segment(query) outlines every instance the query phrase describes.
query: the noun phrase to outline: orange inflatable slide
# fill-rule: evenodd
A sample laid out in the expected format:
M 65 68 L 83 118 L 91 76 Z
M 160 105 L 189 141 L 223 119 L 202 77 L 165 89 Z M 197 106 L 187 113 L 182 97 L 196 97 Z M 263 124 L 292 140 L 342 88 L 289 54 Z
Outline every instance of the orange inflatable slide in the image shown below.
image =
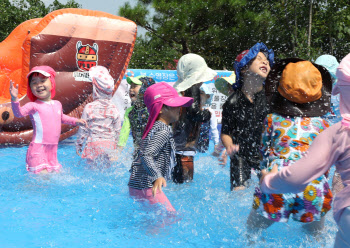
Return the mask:
M 19 25 L 0 45 L 0 146 L 27 144 L 31 141 L 33 130 L 29 117 L 23 118 L 14 117 L 11 107 L 9 88 L 10 79 L 19 85 L 19 97 L 21 106 L 30 101 L 26 95 L 27 87 L 27 80 L 26 76 L 32 67 L 39 65 L 48 65 L 56 70 L 56 95 L 54 99 L 62 103 L 64 114 L 80 118 L 84 106 L 92 100 L 92 84 L 87 71 L 93 66 L 102 65 L 109 69 L 111 74 L 115 80 L 116 90 L 122 79 L 130 60 L 136 38 L 137 27 L 135 23 L 129 20 L 103 12 L 80 9 L 62 9 L 50 13 L 43 18 L 29 20 Z M 66 125 L 62 125 L 60 141 L 74 134 L 79 129 Z

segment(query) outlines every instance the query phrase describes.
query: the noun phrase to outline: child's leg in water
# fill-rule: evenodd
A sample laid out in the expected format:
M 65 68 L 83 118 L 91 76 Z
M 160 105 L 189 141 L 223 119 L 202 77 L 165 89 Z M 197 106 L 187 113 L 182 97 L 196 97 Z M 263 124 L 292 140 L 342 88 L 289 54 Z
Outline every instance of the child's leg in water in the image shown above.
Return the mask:
M 320 221 L 315 221 L 308 223 L 304 223 L 302 227 L 303 227 L 305 231 L 314 236 L 316 236 L 320 234 L 324 227 L 325 220 L 325 216 L 323 216 Z
M 151 205 L 159 203 L 160 204 L 164 206 L 167 210 L 167 211 L 175 213 L 176 211 L 173 207 L 170 202 L 166 196 L 163 192 L 158 190 L 158 191 L 154 197 L 152 193 L 152 188 L 142 189 L 143 190 L 134 189 L 129 187 L 129 192 L 130 196 L 137 198 L 135 199 L 143 200 L 147 200 Z
M 258 212 L 254 209 L 252 209 L 248 217 L 247 222 L 247 232 L 251 234 L 255 234 L 260 231 L 260 230 L 265 229 L 272 225 L 275 221 L 270 220 L 264 217 L 257 213 Z
M 350 247 L 350 236 L 348 232 L 349 232 L 350 228 L 350 207 L 347 207 L 343 212 L 341 215 L 340 220 L 338 224 L 338 231 L 336 235 L 334 247 L 335 248 Z
M 47 174 L 50 173 L 46 170 L 48 169 L 44 169 L 40 171 L 39 174 Z

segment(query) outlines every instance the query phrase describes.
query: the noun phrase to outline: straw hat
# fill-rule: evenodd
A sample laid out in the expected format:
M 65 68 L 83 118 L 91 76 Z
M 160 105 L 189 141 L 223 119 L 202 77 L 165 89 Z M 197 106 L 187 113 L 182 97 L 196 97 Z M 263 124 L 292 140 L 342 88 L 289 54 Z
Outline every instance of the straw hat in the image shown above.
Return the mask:
M 177 65 L 177 73 L 178 79 L 173 86 L 178 92 L 184 91 L 196 84 L 206 82 L 212 80 L 217 74 L 215 71 L 208 67 L 204 59 L 200 56 L 196 54 L 188 53 L 190 54 L 183 55 L 180 59 Z

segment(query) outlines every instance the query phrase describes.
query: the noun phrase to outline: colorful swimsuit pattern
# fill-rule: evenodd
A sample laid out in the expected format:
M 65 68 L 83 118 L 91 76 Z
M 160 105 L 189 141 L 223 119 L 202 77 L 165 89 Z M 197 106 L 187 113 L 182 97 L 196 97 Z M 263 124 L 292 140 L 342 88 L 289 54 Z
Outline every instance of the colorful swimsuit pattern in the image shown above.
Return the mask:
M 122 128 L 118 145 L 121 146 L 125 146 L 129 135 L 131 130 L 134 146 L 134 151 L 133 155 L 134 159 L 137 156 L 140 146 L 142 139 L 143 132 L 147 124 L 149 114 L 147 109 L 145 106 L 140 108 L 135 107 L 137 106 L 132 106 L 126 110 L 124 118 L 124 122 Z
M 138 78 L 142 83 L 141 87 L 139 90 L 136 102 L 132 103 L 132 106 L 125 111 L 124 120 L 120 135 L 120 139 L 118 145 L 123 147 L 125 146 L 131 130 L 132 133 L 134 146 L 134 150 L 133 157 L 137 157 L 139 150 L 143 133 L 148 121 L 149 114 L 146 106 L 144 103 L 143 96 L 148 87 L 156 83 L 151 77 L 144 77 Z
M 317 135 L 330 125 L 319 117 L 314 117 L 310 118 L 304 117 L 287 117 L 276 114 L 268 114 L 264 122 L 264 131 L 262 137 L 262 143 L 261 150 L 264 159 L 261 164 L 262 169 L 267 168 L 268 172 L 277 164 L 279 170 L 294 163 L 303 156 Z M 291 213 L 293 215 L 293 219 L 302 222 L 310 222 L 321 219 L 331 208 L 332 196 L 327 180 L 326 176 L 323 175 L 307 185 L 304 191 L 297 194 L 263 194 L 258 186 L 255 191 L 253 207 L 260 214 L 269 219 L 279 222 L 287 222 Z
M 200 131 L 199 138 L 198 138 L 196 147 L 199 152 L 204 153 L 208 150 L 209 146 L 209 137 L 210 125 L 209 121 L 207 122 L 203 122 L 200 127 Z
M 87 120 L 89 128 L 82 126 L 79 129 L 76 142 L 76 147 L 78 152 L 82 153 L 82 158 L 93 160 L 99 157 L 111 158 L 115 152 L 117 142 L 118 142 L 121 125 L 120 117 L 118 109 L 109 99 L 97 99 L 86 105 L 82 114 L 82 119 Z

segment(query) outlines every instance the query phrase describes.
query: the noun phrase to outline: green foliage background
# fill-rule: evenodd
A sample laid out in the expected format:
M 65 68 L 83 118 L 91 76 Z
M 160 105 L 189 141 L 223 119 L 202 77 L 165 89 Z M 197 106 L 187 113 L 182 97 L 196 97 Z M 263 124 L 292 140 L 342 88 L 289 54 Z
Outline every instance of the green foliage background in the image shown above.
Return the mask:
M 14 1 L 6 0 L 0 0 L 0 41 L 4 40 L 18 25 L 27 20 L 37 18 L 41 18 L 53 11 L 58 9 L 67 8 L 79 8 L 82 6 L 73 0 L 70 0 L 65 4 L 60 3 L 58 0 L 54 0 L 47 8 L 44 3 L 40 0 L 12 0 Z
M 332 54 L 339 60 L 350 52 L 350 6 L 347 0 L 320 0 L 316 1 L 308 0 L 208 0 L 204 1 L 192 0 L 139 0 L 135 8 L 127 3 L 119 10 L 119 14 L 134 21 L 140 26 L 145 28 L 148 32 L 144 37 L 138 39 L 131 62 L 130 67 L 135 68 L 154 68 L 163 69 L 183 55 L 190 52 L 199 54 L 205 58 L 209 66 L 215 69 L 232 69 L 235 57 L 242 51 L 249 48 L 257 42 L 264 42 L 268 47 L 273 49 L 277 58 L 298 57 L 309 60 L 314 60 L 322 54 Z M 311 30 L 310 45 L 308 47 L 309 27 L 311 20 Z M 312 11 L 310 20 L 310 6 Z
M 348 0 L 233 0 L 138 0 L 136 5 L 132 6 L 128 2 L 115 13 L 132 20 L 138 25 L 144 28 L 148 31 L 144 36 L 138 36 L 129 68 L 158 69 L 170 69 L 175 68 L 176 62 L 182 55 L 190 52 L 199 54 L 205 58 L 209 66 L 215 69 L 225 69 L 232 70 L 234 59 L 242 51 L 249 48 L 257 42 L 264 42 L 268 47 L 274 49 L 276 58 L 297 57 L 309 60 L 314 60 L 322 54 L 332 54 L 340 61 L 350 50 L 350 6 Z M 48 7 L 40 0 L 0 0 L 0 40 L 5 39 L 13 29 L 26 20 L 45 16 L 51 11 L 63 8 L 81 8 L 81 6 L 73 0 L 63 4 L 56 0 Z M 309 38 L 309 25 L 311 21 L 311 35 Z M 307 44 L 310 38 L 310 46 Z

